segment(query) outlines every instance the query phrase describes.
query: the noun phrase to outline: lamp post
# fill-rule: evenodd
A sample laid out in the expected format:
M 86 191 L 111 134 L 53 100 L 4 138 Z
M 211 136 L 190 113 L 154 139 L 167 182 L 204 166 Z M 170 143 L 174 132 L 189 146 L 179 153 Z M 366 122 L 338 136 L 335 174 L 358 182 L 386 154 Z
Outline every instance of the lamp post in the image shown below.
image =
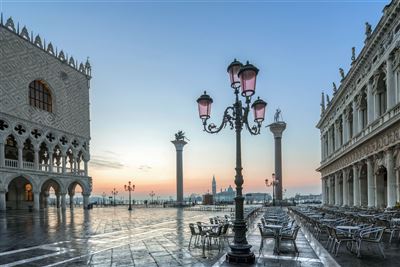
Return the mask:
M 129 180 L 128 185 L 124 185 L 125 191 L 129 191 L 129 205 L 128 210 L 130 211 L 132 210 L 131 199 L 131 191 L 132 193 L 135 189 L 135 185 L 131 185 L 131 180 L 130 182 Z
M 151 191 L 149 194 L 150 198 L 151 196 L 152 201 L 151 201 L 154 205 L 153 201 L 153 198 L 155 195 L 154 191 Z
M 273 202 L 273 206 L 275 206 L 275 186 L 279 183 L 277 182 L 280 182 L 275 179 L 275 175 L 276 174 L 272 173 L 272 180 L 270 183 L 268 179 L 265 179 L 265 183 L 267 187 L 271 187 L 272 186 Z
M 113 194 L 113 205 L 116 206 L 115 200 L 115 196 L 119 193 L 118 192 L 115 187 L 114 187 L 112 191 L 111 192 L 112 196 Z
M 102 194 L 103 208 L 105 205 L 105 200 L 106 194 L 104 191 Z
M 217 126 L 213 123 L 208 123 L 208 119 L 210 118 L 212 99 L 206 92 L 197 99 L 200 119 L 202 120 L 204 131 L 213 134 L 219 132 L 228 125 L 232 130 L 235 129 L 236 135 L 236 168 L 235 183 L 236 187 L 235 208 L 235 219 L 233 228 L 234 232 L 234 241 L 226 257 L 227 262 L 248 263 L 254 263 L 255 259 L 254 253 L 250 250 L 252 246 L 248 244 L 246 237 L 247 226 L 244 217 L 244 198 L 242 194 L 243 177 L 242 172 L 241 149 L 241 133 L 243 128 L 246 128 L 252 135 L 256 135 L 260 134 L 261 125 L 265 115 L 265 110 L 267 103 L 258 98 L 251 105 L 251 97 L 255 94 L 256 78 L 259 70 L 248 62 L 244 65 L 235 59 L 227 68 L 230 79 L 230 83 L 235 96 L 235 102 L 230 106 L 225 109 L 221 124 Z M 255 125 L 251 126 L 248 120 L 250 109 L 253 108 Z M 239 97 L 240 92 L 245 101 L 244 105 Z

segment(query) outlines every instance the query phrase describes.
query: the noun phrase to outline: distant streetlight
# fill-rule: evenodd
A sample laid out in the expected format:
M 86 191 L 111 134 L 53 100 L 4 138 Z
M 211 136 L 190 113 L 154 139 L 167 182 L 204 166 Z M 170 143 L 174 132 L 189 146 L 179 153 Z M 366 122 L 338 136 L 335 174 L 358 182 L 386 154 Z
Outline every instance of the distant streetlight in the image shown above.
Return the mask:
M 268 179 L 265 179 L 265 183 L 267 187 L 271 187 L 272 185 L 273 201 L 273 206 L 275 206 L 275 187 L 279 182 L 279 180 L 275 180 L 275 175 L 276 174 L 272 173 L 272 180 L 270 183 Z
M 152 200 L 151 203 L 153 203 L 153 198 L 155 195 L 154 191 L 152 191 L 149 193 L 149 197 L 150 196 Z
M 111 192 L 112 196 L 113 194 L 113 202 L 114 206 L 116 206 L 115 197 L 118 193 L 118 192 L 115 187 L 114 187 L 112 191 Z
M 127 183 L 129 184 L 124 186 L 125 190 L 125 191 L 129 191 L 129 206 L 128 210 L 132 210 L 131 199 L 131 191 L 132 193 L 135 189 L 135 185 L 131 185 L 131 181 L 130 181 Z

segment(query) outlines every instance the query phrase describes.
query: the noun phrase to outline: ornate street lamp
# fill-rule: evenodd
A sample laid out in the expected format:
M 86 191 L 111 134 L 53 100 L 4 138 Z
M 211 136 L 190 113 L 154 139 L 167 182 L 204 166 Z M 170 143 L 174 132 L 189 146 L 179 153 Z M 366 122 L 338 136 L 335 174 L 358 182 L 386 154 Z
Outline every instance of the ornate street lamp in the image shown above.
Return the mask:
M 129 191 L 129 205 L 128 210 L 130 211 L 132 210 L 131 199 L 131 191 L 132 193 L 135 189 L 135 185 L 131 185 L 131 180 L 130 182 L 129 180 L 128 185 L 124 185 L 125 191 Z
M 272 186 L 273 202 L 273 206 L 275 206 L 275 186 L 278 185 L 279 182 L 280 181 L 275 179 L 275 175 L 276 174 L 272 173 L 272 180 L 270 183 L 268 179 L 265 179 L 265 183 L 267 187 L 271 187 Z
M 212 98 L 205 92 L 197 99 L 200 119 L 202 120 L 204 131 L 213 134 L 219 132 L 228 125 L 231 129 L 235 129 L 236 133 L 236 169 L 235 183 L 236 187 L 235 208 L 235 219 L 233 229 L 235 234 L 233 244 L 230 245 L 231 251 L 227 253 L 226 259 L 228 262 L 247 263 L 254 263 L 255 259 L 254 253 L 250 250 L 252 246 L 248 244 L 246 237 L 247 226 L 244 217 L 244 198 L 242 194 L 243 177 L 242 173 L 241 152 L 241 132 L 244 126 L 252 135 L 260 135 L 261 124 L 264 119 L 265 114 L 265 110 L 267 103 L 258 98 L 250 107 L 251 101 L 251 96 L 255 94 L 256 78 L 258 73 L 258 69 L 249 63 L 243 66 L 240 62 L 235 59 L 227 68 L 232 89 L 234 89 L 235 101 L 232 106 L 227 107 L 224 112 L 222 122 L 219 127 L 212 123 L 207 124 L 210 117 L 211 111 Z M 250 126 L 248 119 L 251 107 L 253 109 L 255 125 Z M 241 88 L 241 94 L 245 99 L 245 105 L 239 98 L 239 92 Z
M 149 193 L 149 197 L 150 196 L 152 200 L 151 203 L 154 204 L 153 202 L 153 198 L 155 195 L 154 191 L 152 191 Z
M 118 193 L 118 192 L 115 187 L 114 187 L 112 191 L 111 192 L 112 196 L 113 194 L 113 203 L 115 207 L 116 205 L 115 201 L 115 197 Z

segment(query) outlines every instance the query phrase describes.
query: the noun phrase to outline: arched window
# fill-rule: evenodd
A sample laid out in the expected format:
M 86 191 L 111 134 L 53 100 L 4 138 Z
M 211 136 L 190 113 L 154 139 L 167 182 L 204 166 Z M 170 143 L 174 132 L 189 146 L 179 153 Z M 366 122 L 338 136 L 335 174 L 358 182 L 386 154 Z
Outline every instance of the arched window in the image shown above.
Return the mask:
M 41 81 L 39 80 L 35 80 L 29 84 L 29 93 L 30 105 L 49 112 L 52 112 L 52 98 L 51 93 L 47 85 Z

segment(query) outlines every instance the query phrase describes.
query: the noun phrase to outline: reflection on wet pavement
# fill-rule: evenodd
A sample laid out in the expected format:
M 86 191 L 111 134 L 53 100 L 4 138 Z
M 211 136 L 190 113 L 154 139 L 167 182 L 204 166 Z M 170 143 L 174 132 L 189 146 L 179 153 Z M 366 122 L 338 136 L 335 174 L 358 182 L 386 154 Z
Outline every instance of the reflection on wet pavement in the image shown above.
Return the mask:
M 224 252 L 220 252 L 216 249 L 206 251 L 207 258 L 202 258 L 202 251 L 200 247 L 188 249 L 190 234 L 188 224 L 192 222 L 203 221 L 207 222 L 210 216 L 222 215 L 225 213 L 219 213 L 184 211 L 180 209 L 136 209 L 129 213 L 123 206 L 114 208 L 101 208 L 85 211 L 78 209 L 61 212 L 54 209 L 50 209 L 39 214 L 20 212 L 10 212 L 0 215 L 0 263 L 9 266 L 46 266 L 65 265 L 84 266 L 88 265 L 95 266 L 180 266 L 184 265 L 208 266 L 213 264 Z
M 63 212 L 52 209 L 38 213 L 30 213 L 13 211 L 6 214 L 0 214 L 0 265 L 11 266 L 167 266 L 230 266 L 224 262 L 227 245 L 219 252 L 216 245 L 205 251 L 206 258 L 202 258 L 202 250 L 200 245 L 188 247 L 190 236 L 189 223 L 194 223 L 198 221 L 208 222 L 209 218 L 217 215 L 221 216 L 229 212 L 187 211 L 180 209 L 164 208 L 134 209 L 131 213 L 124 207 L 108 208 L 97 208 L 87 211 L 79 209 L 67 210 Z M 260 236 L 256 224 L 259 218 L 249 228 L 248 240 L 256 254 L 256 261 L 255 266 L 323 266 L 325 261 L 321 261 L 319 256 L 315 253 L 314 243 L 307 240 L 302 231 L 298 235 L 297 245 L 299 249 L 299 254 L 295 254 L 291 244 L 282 245 L 282 253 L 278 255 L 273 254 L 274 240 L 267 241 L 261 255 L 259 255 Z

